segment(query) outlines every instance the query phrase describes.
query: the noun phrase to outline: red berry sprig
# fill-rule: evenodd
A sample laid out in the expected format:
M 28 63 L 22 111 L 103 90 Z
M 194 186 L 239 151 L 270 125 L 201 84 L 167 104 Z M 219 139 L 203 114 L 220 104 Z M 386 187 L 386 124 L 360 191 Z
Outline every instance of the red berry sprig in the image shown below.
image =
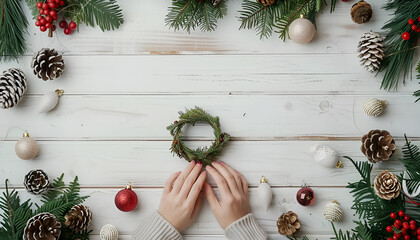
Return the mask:
M 392 237 L 388 237 L 387 240 L 396 240 L 400 239 L 409 240 L 411 239 L 411 236 L 413 236 L 420 240 L 420 226 L 418 229 L 417 226 L 416 227 L 417 223 L 415 220 L 410 220 L 410 216 L 405 214 L 404 211 L 399 211 L 396 213 L 392 212 L 390 215 L 390 219 L 395 219 L 393 225 L 388 226 L 386 227 L 386 231 L 390 233 L 394 233 Z
M 410 27 L 412 31 L 419 33 L 420 31 L 420 26 L 417 25 L 420 23 L 420 15 L 416 20 L 419 22 L 416 24 L 414 19 L 410 18 L 408 21 L 408 24 L 412 26 Z M 401 37 L 405 40 L 409 40 L 411 38 L 411 34 L 408 32 L 404 32 Z
M 36 5 L 39 10 L 39 15 L 36 20 L 35 25 L 39 27 L 42 32 L 44 32 L 48 29 L 50 29 L 50 33 L 49 36 L 52 37 L 52 32 L 56 30 L 56 26 L 54 22 L 58 20 L 58 12 L 59 8 L 65 6 L 65 0 L 47 0 L 47 2 L 38 2 Z M 69 23 L 64 19 L 59 22 L 60 28 L 64 29 L 64 33 L 67 35 L 71 34 L 77 27 L 76 22 L 72 21 Z

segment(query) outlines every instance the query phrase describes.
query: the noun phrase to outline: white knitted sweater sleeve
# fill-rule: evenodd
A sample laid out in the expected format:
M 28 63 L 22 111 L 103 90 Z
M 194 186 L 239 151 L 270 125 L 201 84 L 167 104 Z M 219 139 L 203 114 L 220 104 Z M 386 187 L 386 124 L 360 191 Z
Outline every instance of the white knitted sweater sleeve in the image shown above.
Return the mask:
M 230 240 L 266 240 L 268 237 L 266 233 L 257 223 L 252 213 L 249 214 L 236 221 L 229 226 L 225 229 L 225 236 Z

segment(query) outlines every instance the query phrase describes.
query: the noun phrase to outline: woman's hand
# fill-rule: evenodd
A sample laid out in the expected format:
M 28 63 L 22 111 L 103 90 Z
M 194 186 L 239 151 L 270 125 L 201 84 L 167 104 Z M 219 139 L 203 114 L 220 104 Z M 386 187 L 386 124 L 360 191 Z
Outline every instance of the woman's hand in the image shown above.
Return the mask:
M 207 165 L 206 169 L 215 181 L 220 191 L 221 196 L 221 200 L 219 201 L 210 185 L 206 182 L 204 185 L 205 194 L 206 196 L 212 211 L 220 225 L 224 230 L 235 221 L 250 213 L 248 197 L 248 184 L 245 178 L 241 174 L 225 163 L 212 162 L 213 167 Z
M 202 195 L 201 191 L 206 178 L 206 172 L 201 172 L 202 166 L 201 164 L 197 164 L 192 161 L 181 174 L 181 172 L 175 173 L 166 181 L 158 212 L 180 232 L 189 226 L 197 215 L 202 203 Z

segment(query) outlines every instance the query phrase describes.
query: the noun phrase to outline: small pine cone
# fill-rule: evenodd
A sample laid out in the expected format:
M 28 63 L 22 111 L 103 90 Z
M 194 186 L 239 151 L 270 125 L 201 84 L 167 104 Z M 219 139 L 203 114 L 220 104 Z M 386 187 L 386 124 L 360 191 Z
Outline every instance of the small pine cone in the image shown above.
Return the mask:
M 390 157 L 394 152 L 396 148 L 395 142 L 389 132 L 385 130 L 371 130 L 370 132 L 362 137 L 362 143 L 361 150 L 371 163 L 375 163 L 384 161 L 389 160 Z
M 25 176 L 24 181 L 24 185 L 28 192 L 36 195 L 41 194 L 47 191 L 49 187 L 50 183 L 48 175 L 43 171 L 38 169 L 39 170 L 33 170 L 31 171 Z
M 45 212 L 46 213 L 41 213 L 29 219 L 24 230 L 23 240 L 56 240 L 60 238 L 61 230 L 61 224 L 56 218 L 53 214 Z
M 273 5 L 276 1 L 277 0 L 257 0 L 257 2 L 265 6 Z
M 383 39 L 380 34 L 372 31 L 370 31 L 363 36 L 360 41 L 358 45 L 358 49 L 360 61 L 361 65 L 365 67 L 368 71 L 373 72 L 378 70 L 381 62 L 385 56 Z
M 213 5 L 213 6 L 217 6 L 221 1 L 222 0 L 210 0 Z
M 277 222 L 278 232 L 282 235 L 289 236 L 294 234 L 300 230 L 301 225 L 298 218 L 297 214 L 291 211 L 290 211 L 286 213 L 285 213 L 279 218 Z
M 27 82 L 25 74 L 19 69 L 13 68 L 3 71 L 3 75 L 0 75 L 0 108 L 6 109 L 11 108 L 18 104 L 21 100 L 27 89 Z
M 372 10 L 371 5 L 366 2 L 362 0 L 353 5 L 351 9 L 351 16 L 353 21 L 359 24 L 367 22 L 371 19 L 372 15 Z
M 63 55 L 58 54 L 56 50 L 52 49 L 44 48 L 37 53 L 33 57 L 31 66 L 35 75 L 39 78 L 45 81 L 49 80 L 53 80 L 61 76 L 65 68 L 64 62 L 62 56 Z
M 391 172 L 387 171 L 383 171 L 375 177 L 374 182 L 374 190 L 378 197 L 385 200 L 391 200 L 396 198 L 400 195 L 401 187 L 400 183 L 397 176 Z
M 92 220 L 92 214 L 88 207 L 84 205 L 80 204 L 75 206 L 65 215 L 65 220 L 64 224 L 71 229 L 76 232 L 81 232 L 87 229 L 89 225 Z

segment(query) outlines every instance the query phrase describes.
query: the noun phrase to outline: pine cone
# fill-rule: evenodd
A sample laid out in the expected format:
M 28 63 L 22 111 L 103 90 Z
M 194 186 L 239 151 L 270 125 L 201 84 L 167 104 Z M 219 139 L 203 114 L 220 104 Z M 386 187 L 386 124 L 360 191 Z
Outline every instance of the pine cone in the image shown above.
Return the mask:
M 59 239 L 61 232 L 61 224 L 56 218 L 53 214 L 45 212 L 46 213 L 41 213 L 29 219 L 24 230 L 23 240 L 55 240 Z
M 257 2 L 265 6 L 268 6 L 273 4 L 277 1 L 275 0 L 257 0 Z
M 375 177 L 374 182 L 374 188 L 375 192 L 381 199 L 388 200 L 394 199 L 396 198 L 400 195 L 401 187 L 400 183 L 396 175 L 391 172 L 387 171 L 383 171 Z
M 281 216 L 278 220 L 277 222 L 278 232 L 282 235 L 288 236 L 292 235 L 297 232 L 298 232 L 301 226 L 297 214 L 291 211 L 289 211 Z
M 381 34 L 371 31 L 363 36 L 360 41 L 358 45 L 358 51 L 361 53 L 357 56 L 361 59 L 360 60 L 361 65 L 365 67 L 368 71 L 373 72 L 379 69 L 380 64 L 385 54 L 383 49 L 384 47 L 383 38 L 379 35 Z
M 370 132 L 362 137 L 362 143 L 361 150 L 371 163 L 375 163 L 384 161 L 389 160 L 390 157 L 394 152 L 396 148 L 395 142 L 389 132 L 385 130 L 371 130 Z
M 0 107 L 4 109 L 11 108 L 18 104 L 22 98 L 27 89 L 27 82 L 26 77 L 20 69 L 12 68 L 3 72 L 3 75 L 0 76 Z
M 88 227 L 92 219 L 92 214 L 88 207 L 81 204 L 74 206 L 65 216 L 65 220 L 64 224 L 71 229 L 76 232 L 80 232 L 86 230 Z
M 214 5 L 212 6 L 217 6 L 221 1 L 222 0 L 211 0 L 211 3 Z
M 35 75 L 39 78 L 45 81 L 49 80 L 53 80 L 56 78 L 60 77 L 63 72 L 65 68 L 64 62 L 62 56 L 63 55 L 58 54 L 56 50 L 52 49 L 44 48 L 34 55 L 31 66 Z
M 372 15 L 372 12 L 371 5 L 366 2 L 362 0 L 353 5 L 351 9 L 351 16 L 353 21 L 359 24 L 367 22 L 371 19 Z
M 39 170 L 33 170 L 31 171 L 25 176 L 24 181 L 24 185 L 28 192 L 36 195 L 41 194 L 47 191 L 50 184 L 50 183 L 49 179 L 47 175 L 44 171 L 37 169 Z

